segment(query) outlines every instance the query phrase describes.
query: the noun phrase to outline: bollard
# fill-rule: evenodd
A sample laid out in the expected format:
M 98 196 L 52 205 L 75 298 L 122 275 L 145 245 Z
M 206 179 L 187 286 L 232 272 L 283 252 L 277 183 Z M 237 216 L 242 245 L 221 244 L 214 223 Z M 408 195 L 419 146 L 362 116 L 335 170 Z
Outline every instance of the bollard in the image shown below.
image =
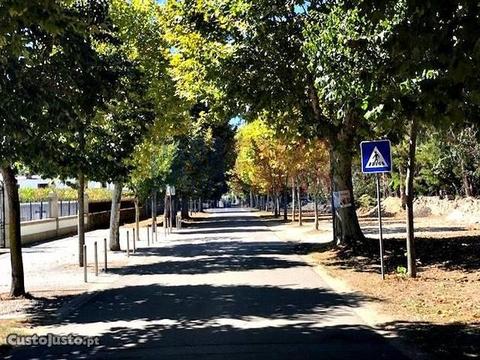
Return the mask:
M 95 241 L 94 244 L 94 252 L 95 268 L 95 276 L 98 276 L 98 252 L 97 241 Z
M 133 229 L 133 252 L 135 255 L 136 251 L 136 246 L 135 233 L 135 229 Z
M 104 272 L 106 273 L 108 269 L 107 264 L 107 240 L 108 239 L 104 238 Z
M 156 232 L 155 228 L 155 224 L 153 223 L 151 227 L 152 231 L 151 236 L 152 234 L 152 245 L 155 241 L 155 232 Z
M 181 229 L 182 227 L 182 219 L 181 214 L 178 214 L 177 217 L 177 229 Z
M 85 243 L 83 246 L 83 258 L 84 276 L 84 282 L 87 283 L 87 247 Z
M 150 231 L 150 223 L 147 227 L 147 246 L 150 246 L 150 235 L 149 237 Z
M 131 256 L 130 255 L 130 246 L 129 242 L 130 244 L 129 239 L 129 232 L 127 229 L 127 257 Z

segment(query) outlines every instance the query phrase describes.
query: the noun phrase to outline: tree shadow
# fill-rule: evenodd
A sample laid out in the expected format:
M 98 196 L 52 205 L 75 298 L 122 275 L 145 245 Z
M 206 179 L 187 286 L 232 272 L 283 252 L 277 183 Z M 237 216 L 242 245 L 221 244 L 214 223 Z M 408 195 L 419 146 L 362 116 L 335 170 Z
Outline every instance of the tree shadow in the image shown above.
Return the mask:
M 198 274 L 217 273 L 233 271 L 269 270 L 274 269 L 300 267 L 306 266 L 305 262 L 274 258 L 276 257 L 257 256 L 253 257 L 245 256 L 216 256 L 206 258 L 171 261 L 164 261 L 148 264 L 135 265 L 111 269 L 110 272 L 115 274 L 126 275 L 182 274 L 187 274 L 194 275 Z
M 415 239 L 416 243 L 416 253 L 417 261 L 420 266 L 420 272 L 422 266 L 433 266 L 447 270 L 461 270 L 467 272 L 474 272 L 480 270 L 480 236 L 459 236 L 458 237 L 440 238 L 426 238 L 418 237 Z M 370 238 L 366 238 L 365 241 L 358 245 L 354 252 L 351 248 L 341 247 L 335 248 L 337 260 L 331 264 L 346 269 L 352 269 L 363 272 L 365 271 L 378 272 L 379 256 L 379 248 L 378 239 Z M 406 243 L 404 239 L 389 238 L 384 240 L 385 256 L 385 263 L 387 271 L 393 272 L 400 266 L 405 266 Z M 334 249 L 334 246 L 322 248 L 322 250 Z M 314 247 L 312 251 L 319 251 L 318 247 Z
M 309 253 L 314 244 L 306 243 L 297 244 L 290 242 L 275 241 L 263 242 L 253 241 L 249 242 L 233 240 L 231 241 L 217 241 L 198 243 L 185 243 L 153 248 L 138 248 L 136 252 L 137 256 L 171 256 L 182 257 L 215 256 L 247 256 L 270 255 L 305 255 Z
M 336 317 L 346 313 L 372 299 L 356 294 L 340 295 L 325 289 L 286 288 L 269 286 L 216 286 L 208 285 L 186 286 L 165 286 L 153 284 L 100 291 L 94 299 L 65 319 L 41 316 L 44 306 L 38 306 L 32 325 L 50 325 L 54 329 L 62 325 L 89 326 L 93 329 L 102 329 L 99 333 L 99 345 L 91 348 L 83 346 L 57 346 L 50 348 L 42 346 L 17 347 L 6 359 L 78 359 L 131 358 L 210 359 L 353 359 L 378 359 L 408 359 L 405 355 L 394 348 L 371 328 L 365 325 L 329 322 Z M 436 359 L 466 359 L 477 358 L 480 354 L 480 324 L 469 325 L 453 324 L 442 325 L 424 322 L 397 321 L 383 324 L 377 327 L 386 331 L 415 357 L 421 358 L 416 346 Z
M 399 338 L 403 339 L 406 345 L 413 345 L 417 346 L 426 353 L 430 354 L 432 358 L 440 360 L 451 360 L 474 359 L 480 357 L 480 322 L 476 324 L 463 324 L 459 323 L 445 324 L 437 324 L 426 322 L 418 322 L 398 321 L 383 324 L 381 327 L 386 330 L 395 332 Z
M 225 226 L 220 227 L 222 228 L 212 228 L 208 229 L 194 228 L 191 227 L 186 230 L 182 230 L 180 234 L 193 235 L 225 234 L 236 233 L 252 233 L 265 232 L 269 232 L 270 230 L 266 228 L 256 228 L 252 226 L 246 227 L 248 226 L 243 226 L 239 225 L 239 227 Z
M 372 299 L 356 294 L 341 295 L 323 288 L 291 288 L 271 286 L 215 286 L 211 285 L 171 286 L 152 284 L 141 286 L 131 286 L 100 291 L 95 298 L 65 319 L 34 317 L 34 325 L 51 325 L 54 332 L 61 325 L 82 326 L 97 330 L 100 335 L 100 345 L 92 348 L 82 346 L 64 347 L 19 347 L 12 355 L 11 359 L 105 358 L 109 357 L 124 358 L 214 359 L 314 359 L 371 359 L 373 347 L 377 358 L 406 359 L 403 355 L 392 347 L 368 326 L 360 325 L 349 325 L 353 315 L 353 309 Z M 345 325 L 341 320 L 342 316 L 347 316 Z
M 452 226 L 438 227 L 433 226 L 431 227 L 416 227 L 415 230 L 418 233 L 428 233 L 461 232 L 466 231 L 464 232 L 470 231 L 465 227 Z M 387 227 L 383 228 L 383 234 L 406 234 L 406 230 L 405 226 L 400 226 L 396 227 Z M 369 227 L 362 227 L 362 232 L 366 235 L 374 235 L 378 234 L 378 225 L 374 226 Z

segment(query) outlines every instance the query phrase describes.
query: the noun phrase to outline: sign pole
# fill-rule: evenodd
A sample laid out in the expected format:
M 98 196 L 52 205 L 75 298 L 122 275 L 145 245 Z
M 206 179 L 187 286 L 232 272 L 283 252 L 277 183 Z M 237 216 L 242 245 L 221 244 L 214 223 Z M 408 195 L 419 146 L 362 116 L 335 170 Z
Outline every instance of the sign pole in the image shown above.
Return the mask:
M 381 201 L 380 176 L 380 174 L 376 174 L 376 181 L 377 197 L 377 201 L 378 209 L 377 207 L 378 219 L 379 240 L 380 250 L 380 258 L 381 272 L 382 280 L 385 280 L 384 263 L 384 250 L 383 235 L 382 222 Z
M 391 144 L 388 139 L 381 139 L 383 140 L 365 141 L 361 142 L 360 146 L 361 152 L 362 172 L 365 174 L 376 174 L 377 205 L 378 219 L 379 242 L 380 248 L 380 260 L 382 280 L 385 280 L 384 251 L 384 247 L 382 223 L 381 200 L 380 177 L 381 174 L 392 172 L 392 159 Z

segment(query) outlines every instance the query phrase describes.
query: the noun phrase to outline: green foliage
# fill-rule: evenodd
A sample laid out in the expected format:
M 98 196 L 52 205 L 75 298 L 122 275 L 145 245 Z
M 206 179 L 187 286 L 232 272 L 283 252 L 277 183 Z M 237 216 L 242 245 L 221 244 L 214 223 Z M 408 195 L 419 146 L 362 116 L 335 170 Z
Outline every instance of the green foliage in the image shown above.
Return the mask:
M 358 203 L 359 207 L 366 208 L 371 208 L 377 204 L 376 198 L 373 197 L 367 194 L 364 194 L 357 198 L 357 205 Z
M 30 202 L 47 201 L 53 193 L 57 195 L 59 200 L 66 201 L 70 200 L 72 201 L 76 201 L 78 196 L 75 189 L 64 188 L 60 189 L 42 188 L 21 188 L 19 190 L 20 202 Z M 90 201 L 106 201 L 111 200 L 112 195 L 110 190 L 103 188 L 87 188 L 86 193 Z M 128 198 L 128 192 L 123 196 Z
M 396 274 L 401 276 L 404 277 L 407 275 L 407 268 L 406 268 L 402 266 L 397 266 L 396 271 L 395 269 Z
M 234 142 L 233 141 L 234 131 L 229 124 L 213 124 L 209 126 L 201 122 L 195 122 L 187 134 L 177 137 L 178 147 L 177 155 L 174 159 L 168 180 L 170 184 L 174 184 L 180 197 L 199 197 L 213 199 L 219 199 L 228 189 L 227 184 L 229 171 L 233 165 L 234 158 L 232 158 Z
M 7 135 L 1 145 L 1 159 L 4 164 L 12 164 L 19 161 L 28 166 L 31 170 L 48 176 L 65 178 L 76 176 L 80 170 L 92 179 L 107 181 L 126 175 L 128 170 L 122 160 L 129 156 L 139 138 L 150 121 L 149 103 L 143 100 L 144 89 L 141 72 L 136 63 L 128 60 L 122 50 L 120 41 L 111 22 L 109 0 L 70 1 L 62 2 L 46 0 L 37 5 L 7 1 L 2 3 L 1 11 L 10 14 L 8 28 L 2 28 L 3 39 L 9 38 L 1 49 L 0 74 L 1 101 L 0 105 L 1 133 Z
M 155 144 L 152 140 L 147 138 L 144 142 L 137 146 L 131 158 L 130 163 L 132 167 L 128 181 L 128 185 L 139 198 L 144 200 L 150 195 L 153 190 L 163 190 L 167 184 L 167 179 L 170 175 L 173 162 L 176 156 L 178 147 L 177 143 L 163 144 Z

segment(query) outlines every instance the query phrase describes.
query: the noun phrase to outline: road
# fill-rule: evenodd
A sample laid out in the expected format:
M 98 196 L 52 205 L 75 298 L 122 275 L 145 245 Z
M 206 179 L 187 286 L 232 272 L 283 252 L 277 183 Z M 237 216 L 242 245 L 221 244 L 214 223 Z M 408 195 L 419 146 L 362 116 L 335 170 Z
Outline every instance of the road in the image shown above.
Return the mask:
M 357 316 L 355 310 L 368 300 L 359 296 L 337 294 L 303 260 L 301 255 L 303 247 L 279 240 L 274 233 L 255 213 L 239 209 L 227 209 L 214 211 L 211 216 L 152 247 L 140 249 L 127 266 L 113 270 L 121 276 L 114 289 L 103 290 L 67 318 L 49 324 L 42 332 L 98 336 L 100 345 L 88 349 L 84 347 L 24 347 L 15 352 L 11 358 L 33 359 L 90 358 L 181 359 L 290 359 L 405 359 L 402 355 L 369 327 Z

